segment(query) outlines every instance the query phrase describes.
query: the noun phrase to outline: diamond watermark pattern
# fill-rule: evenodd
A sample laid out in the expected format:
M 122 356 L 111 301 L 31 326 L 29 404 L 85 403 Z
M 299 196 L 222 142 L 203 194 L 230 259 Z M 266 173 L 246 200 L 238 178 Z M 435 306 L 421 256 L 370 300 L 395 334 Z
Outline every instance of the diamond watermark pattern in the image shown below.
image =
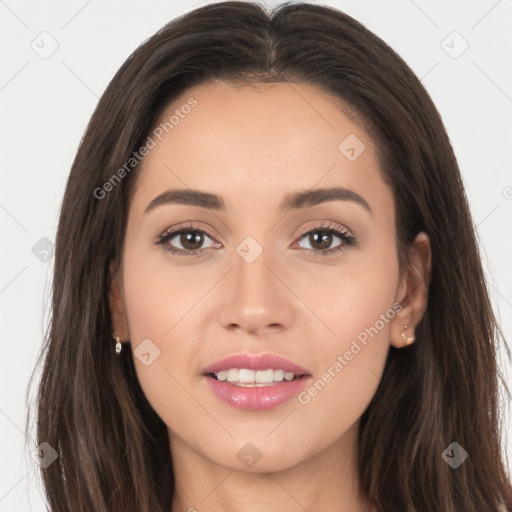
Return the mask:
M 160 350 L 157 345 L 153 343 L 150 339 L 144 339 L 137 347 L 133 352 L 136 357 L 141 361 L 144 366 L 150 366 L 160 355 Z
M 457 59 L 469 48 L 469 44 L 465 38 L 457 31 L 452 31 L 441 43 L 441 48 L 453 59 Z
M 441 454 L 442 458 L 454 469 L 458 468 L 468 457 L 468 453 L 456 442 L 452 442 Z
M 237 246 L 236 251 L 242 258 L 247 263 L 252 263 L 262 254 L 263 250 L 261 246 L 252 236 L 248 236 Z
M 59 45 L 58 41 L 47 31 L 42 31 L 31 43 L 31 47 L 39 56 L 41 58 L 45 60 L 47 59 L 58 49 Z
M 46 237 L 42 237 L 32 248 L 32 252 L 41 262 L 46 263 L 52 258 L 54 251 L 54 244 Z
M 58 454 L 54 448 L 47 442 L 43 442 L 32 451 L 32 457 L 39 466 L 44 469 L 48 468 L 57 458 Z
M 339 151 L 350 161 L 354 161 L 365 151 L 366 147 L 364 143 L 354 134 L 349 134 L 338 146 Z
M 261 451 L 252 443 L 248 442 L 237 452 L 237 456 L 242 463 L 248 468 L 252 467 L 261 459 L 262 455 Z

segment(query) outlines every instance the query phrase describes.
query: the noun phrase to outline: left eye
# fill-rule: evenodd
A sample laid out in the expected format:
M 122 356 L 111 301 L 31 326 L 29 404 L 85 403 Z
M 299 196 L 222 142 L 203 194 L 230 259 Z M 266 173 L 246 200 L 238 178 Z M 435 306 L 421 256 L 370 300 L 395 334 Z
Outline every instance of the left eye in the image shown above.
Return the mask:
M 203 230 L 189 230 L 182 229 L 182 230 L 169 233 L 164 233 L 159 239 L 158 244 L 166 244 L 165 249 L 171 253 L 183 255 L 194 255 L 199 251 L 204 250 L 200 247 L 204 242 L 205 237 L 213 241 Z M 170 242 L 177 237 L 181 247 L 176 248 L 172 247 Z
M 329 248 L 333 242 L 333 237 L 340 239 L 342 245 L 348 243 L 347 236 L 332 229 L 322 229 L 324 230 L 314 229 L 301 236 L 300 240 L 305 239 L 311 246 L 311 242 L 321 247 L 308 247 L 304 245 L 304 243 L 299 241 L 300 246 L 312 251 L 323 251 L 329 252 L 338 248 L 329 249 Z

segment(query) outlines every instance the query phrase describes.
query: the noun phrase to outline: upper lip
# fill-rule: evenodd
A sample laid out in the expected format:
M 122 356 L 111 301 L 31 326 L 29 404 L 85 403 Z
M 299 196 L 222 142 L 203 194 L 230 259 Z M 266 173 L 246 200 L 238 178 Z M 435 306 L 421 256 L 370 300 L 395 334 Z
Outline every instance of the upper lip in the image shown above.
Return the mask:
M 261 370 L 274 369 L 274 370 L 281 369 L 287 372 L 291 372 L 298 376 L 303 375 L 310 375 L 307 370 L 287 359 L 273 354 L 261 354 L 257 355 L 251 354 L 237 354 L 225 358 L 214 363 L 203 369 L 203 374 L 217 373 L 217 372 L 234 368 L 243 369 Z

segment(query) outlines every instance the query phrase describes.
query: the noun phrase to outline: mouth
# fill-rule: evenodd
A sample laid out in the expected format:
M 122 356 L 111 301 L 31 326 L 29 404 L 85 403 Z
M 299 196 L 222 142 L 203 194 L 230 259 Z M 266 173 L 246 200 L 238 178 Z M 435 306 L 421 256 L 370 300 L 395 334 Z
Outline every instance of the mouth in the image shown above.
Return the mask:
M 254 355 L 250 354 L 238 354 L 226 358 L 205 368 L 201 375 L 207 388 L 219 399 L 225 403 L 235 408 L 256 411 L 272 409 L 290 400 L 301 392 L 312 377 L 310 372 L 289 360 L 273 354 Z

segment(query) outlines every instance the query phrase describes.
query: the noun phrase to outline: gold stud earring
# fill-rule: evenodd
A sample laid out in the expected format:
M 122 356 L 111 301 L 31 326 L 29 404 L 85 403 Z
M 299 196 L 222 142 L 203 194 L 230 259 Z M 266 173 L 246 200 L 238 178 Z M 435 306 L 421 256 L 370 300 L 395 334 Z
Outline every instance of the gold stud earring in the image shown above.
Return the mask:
M 119 355 L 122 349 L 122 345 L 119 337 L 114 337 L 115 342 L 116 340 L 115 347 L 115 351 L 116 355 Z
M 409 345 L 414 342 L 415 338 L 414 333 L 412 337 L 408 337 L 405 331 L 407 328 L 408 330 L 408 325 L 404 325 L 403 328 L 404 328 L 404 332 L 401 333 L 401 336 L 403 340 L 405 345 Z

